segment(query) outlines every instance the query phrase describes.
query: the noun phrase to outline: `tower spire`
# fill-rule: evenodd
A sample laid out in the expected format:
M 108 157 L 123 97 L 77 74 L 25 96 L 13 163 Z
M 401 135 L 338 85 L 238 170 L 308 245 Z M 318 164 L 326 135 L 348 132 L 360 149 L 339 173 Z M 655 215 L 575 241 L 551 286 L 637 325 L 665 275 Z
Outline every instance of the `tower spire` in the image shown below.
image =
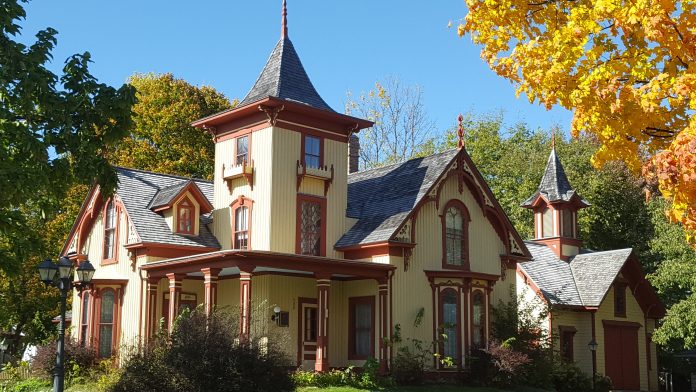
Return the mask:
M 282 17 L 281 34 L 281 38 L 285 38 L 288 36 L 287 21 L 287 13 L 286 0 L 283 0 L 282 5 Z
M 552 149 L 555 149 L 556 143 L 556 128 L 552 129 Z

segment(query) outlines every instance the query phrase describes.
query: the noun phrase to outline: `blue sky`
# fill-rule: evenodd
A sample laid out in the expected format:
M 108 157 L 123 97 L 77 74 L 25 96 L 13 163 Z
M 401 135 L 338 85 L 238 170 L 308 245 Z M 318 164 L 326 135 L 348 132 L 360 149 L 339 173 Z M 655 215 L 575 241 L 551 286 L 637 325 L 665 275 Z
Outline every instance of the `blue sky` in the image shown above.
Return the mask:
M 372 88 L 375 81 L 394 75 L 407 84 L 417 84 L 422 87 L 427 111 L 439 130 L 452 126 L 459 112 L 489 113 L 503 110 L 507 125 L 524 120 L 531 128 L 558 126 L 565 130 L 569 128 L 571 113 L 562 109 L 547 110 L 523 97 L 516 98 L 511 84 L 493 73 L 480 59 L 478 50 L 467 37 L 458 39 L 456 32 L 457 19 L 466 15 L 464 0 L 415 1 L 379 0 L 330 1 L 288 0 L 288 20 L 289 34 L 314 85 L 325 100 L 337 111 L 342 111 L 348 90 L 358 93 Z M 234 1 L 121 0 L 116 1 L 74 0 L 33 0 L 26 6 L 27 20 L 22 23 L 25 40 L 47 25 L 58 30 L 58 46 L 54 52 L 54 67 L 58 71 L 66 58 L 73 53 L 90 51 L 93 59 L 92 72 L 100 81 L 118 86 L 135 72 L 169 72 L 194 84 L 208 84 L 231 98 L 242 98 L 253 84 L 279 37 L 281 0 Z M 453 28 L 446 28 L 449 21 L 453 21 Z

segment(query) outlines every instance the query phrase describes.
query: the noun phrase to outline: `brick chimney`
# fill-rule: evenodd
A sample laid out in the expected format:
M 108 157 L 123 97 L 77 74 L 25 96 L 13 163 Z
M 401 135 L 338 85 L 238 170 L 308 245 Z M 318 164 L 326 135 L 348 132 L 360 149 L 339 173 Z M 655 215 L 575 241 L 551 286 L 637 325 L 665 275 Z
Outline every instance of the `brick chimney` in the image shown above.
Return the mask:
M 349 140 L 348 151 L 348 173 L 353 173 L 359 171 L 360 142 L 357 135 L 351 135 Z

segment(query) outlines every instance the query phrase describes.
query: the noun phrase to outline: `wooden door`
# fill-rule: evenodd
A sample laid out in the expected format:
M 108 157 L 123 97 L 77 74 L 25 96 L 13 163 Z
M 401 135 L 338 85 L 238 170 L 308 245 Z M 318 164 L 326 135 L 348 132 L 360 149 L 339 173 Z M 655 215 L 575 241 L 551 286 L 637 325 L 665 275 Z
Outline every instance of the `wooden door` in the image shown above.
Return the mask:
M 307 370 L 313 370 L 315 365 L 317 345 L 317 328 L 318 324 L 317 315 L 318 312 L 316 299 L 301 299 L 297 302 L 301 305 L 298 308 L 299 312 L 298 319 L 299 341 L 298 348 L 298 365 Z
M 606 374 L 612 381 L 613 389 L 624 390 L 640 390 L 640 380 L 638 350 L 638 328 L 634 326 L 608 325 L 604 325 L 605 365 L 605 370 Z

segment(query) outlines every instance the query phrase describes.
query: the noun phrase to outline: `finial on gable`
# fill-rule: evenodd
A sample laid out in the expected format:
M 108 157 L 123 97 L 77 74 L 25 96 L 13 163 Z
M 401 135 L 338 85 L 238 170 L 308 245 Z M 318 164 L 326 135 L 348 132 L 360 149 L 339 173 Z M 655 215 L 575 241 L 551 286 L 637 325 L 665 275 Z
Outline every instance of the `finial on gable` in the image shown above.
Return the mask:
M 556 130 L 554 127 L 552 130 L 552 149 L 555 149 L 556 143 Z
M 283 0 L 282 5 L 282 19 L 281 34 L 281 38 L 285 38 L 288 36 L 287 21 L 287 15 L 286 0 Z
M 458 120 L 458 125 L 457 134 L 458 138 L 457 147 L 459 149 L 461 149 L 465 147 L 464 138 L 463 115 L 459 113 Z

